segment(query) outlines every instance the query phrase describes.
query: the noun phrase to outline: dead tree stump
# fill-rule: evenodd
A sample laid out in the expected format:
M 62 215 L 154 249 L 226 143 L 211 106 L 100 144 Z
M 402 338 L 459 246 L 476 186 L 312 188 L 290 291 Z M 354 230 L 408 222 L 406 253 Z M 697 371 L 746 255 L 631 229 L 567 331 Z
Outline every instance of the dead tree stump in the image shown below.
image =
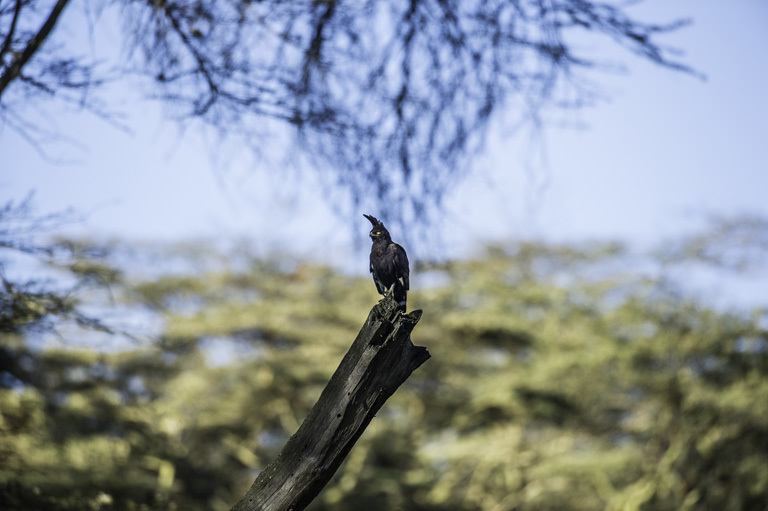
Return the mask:
M 410 375 L 417 368 L 431 356 L 426 348 L 412 345 L 410 334 L 422 315 L 421 309 L 403 315 L 396 311 L 396 304 L 390 295 L 373 307 L 357 337 L 314 406 L 296 433 L 289 439 L 277 458 L 260 473 L 251 487 L 233 507 L 231 511 L 299 511 L 304 509 L 319 493 L 331 478 L 364 430 L 384 403 Z

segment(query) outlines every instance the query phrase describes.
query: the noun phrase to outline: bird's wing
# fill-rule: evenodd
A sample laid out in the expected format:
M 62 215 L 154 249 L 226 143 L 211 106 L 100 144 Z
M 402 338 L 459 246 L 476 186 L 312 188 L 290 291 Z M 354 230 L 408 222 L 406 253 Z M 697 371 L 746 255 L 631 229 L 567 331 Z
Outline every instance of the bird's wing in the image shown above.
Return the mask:
M 372 254 L 369 266 L 370 273 L 372 274 L 375 285 L 379 294 L 385 295 L 386 288 L 380 280 L 378 275 L 374 270 L 373 256 Z
M 401 280 L 404 288 L 407 290 L 409 289 L 409 263 L 406 252 L 400 244 L 392 243 L 390 246 L 390 252 L 392 256 L 396 278 Z

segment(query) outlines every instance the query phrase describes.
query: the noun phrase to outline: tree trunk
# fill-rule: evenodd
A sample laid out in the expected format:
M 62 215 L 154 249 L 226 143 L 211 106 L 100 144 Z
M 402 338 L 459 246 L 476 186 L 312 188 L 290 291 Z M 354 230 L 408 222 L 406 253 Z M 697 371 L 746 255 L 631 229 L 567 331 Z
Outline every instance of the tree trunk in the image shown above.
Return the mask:
M 298 430 L 288 441 L 277 458 L 260 473 L 251 487 L 233 507 L 231 511 L 299 511 L 304 509 L 319 493 L 333 475 L 379 409 L 412 372 L 431 357 L 426 348 L 413 345 L 409 335 L 422 315 L 421 309 L 405 314 L 397 313 L 395 300 L 389 295 L 372 309 L 364 325 L 315 405 Z

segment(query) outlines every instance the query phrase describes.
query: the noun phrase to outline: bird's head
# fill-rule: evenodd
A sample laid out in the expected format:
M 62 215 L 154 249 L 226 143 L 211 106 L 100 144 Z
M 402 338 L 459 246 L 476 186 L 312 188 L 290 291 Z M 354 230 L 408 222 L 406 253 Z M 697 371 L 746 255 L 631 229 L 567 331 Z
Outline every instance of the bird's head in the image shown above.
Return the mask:
M 378 239 L 390 240 L 390 234 L 382 223 L 376 218 L 370 215 L 364 214 L 364 216 L 372 223 L 372 228 L 369 234 L 371 238 L 374 242 Z

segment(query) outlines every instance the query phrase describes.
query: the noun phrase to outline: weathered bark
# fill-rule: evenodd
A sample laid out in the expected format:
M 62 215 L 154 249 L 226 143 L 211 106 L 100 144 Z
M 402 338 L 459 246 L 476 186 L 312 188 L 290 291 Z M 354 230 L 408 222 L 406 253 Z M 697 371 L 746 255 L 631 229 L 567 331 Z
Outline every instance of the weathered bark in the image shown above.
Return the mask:
M 431 356 L 425 348 L 412 345 L 409 335 L 422 315 L 420 309 L 404 315 L 396 312 L 396 304 L 389 295 L 372 309 L 364 325 L 315 405 L 298 430 L 288 441 L 277 458 L 260 473 L 251 487 L 233 507 L 231 511 L 301 511 L 315 498 L 330 479 L 382 405 L 409 376 L 417 368 Z

